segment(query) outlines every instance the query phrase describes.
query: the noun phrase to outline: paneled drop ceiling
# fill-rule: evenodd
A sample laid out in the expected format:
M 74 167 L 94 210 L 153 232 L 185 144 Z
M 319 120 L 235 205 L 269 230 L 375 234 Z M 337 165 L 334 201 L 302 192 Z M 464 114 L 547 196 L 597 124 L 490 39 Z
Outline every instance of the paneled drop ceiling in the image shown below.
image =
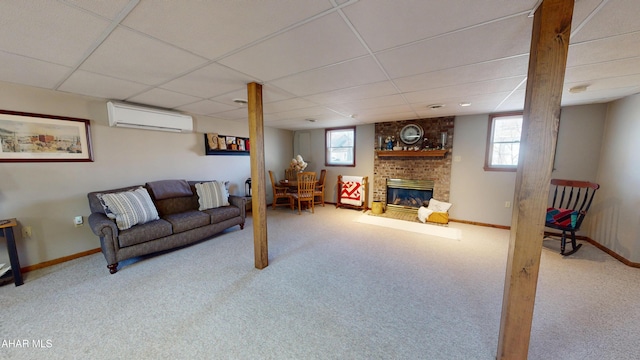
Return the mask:
M 218 119 L 247 122 L 247 108 L 233 100 L 246 98 L 246 83 L 263 83 L 265 126 L 294 130 L 341 126 L 429 117 L 509 111 L 523 109 L 533 12 L 539 0 L 392 0 L 108 0 L 22 0 L 0 2 L 0 81 L 161 107 Z M 640 92 L 640 0 L 576 0 L 562 104 L 567 105 L 607 102 Z M 568 89 L 586 85 L 586 91 L 574 93 Z M 437 110 L 428 108 L 435 103 L 445 105 Z

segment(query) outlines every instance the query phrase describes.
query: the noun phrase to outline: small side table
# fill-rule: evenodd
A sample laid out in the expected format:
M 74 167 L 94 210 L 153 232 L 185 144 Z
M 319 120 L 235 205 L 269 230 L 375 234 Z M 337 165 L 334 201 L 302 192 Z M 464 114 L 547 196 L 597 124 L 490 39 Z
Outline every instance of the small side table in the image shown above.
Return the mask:
M 0 236 L 5 236 L 7 243 L 7 250 L 9 255 L 11 268 L 7 273 L 0 277 L 0 285 L 13 281 L 17 287 L 23 284 L 23 280 L 16 246 L 14 235 L 13 228 L 17 226 L 17 220 L 13 218 L 14 219 L 0 220 Z

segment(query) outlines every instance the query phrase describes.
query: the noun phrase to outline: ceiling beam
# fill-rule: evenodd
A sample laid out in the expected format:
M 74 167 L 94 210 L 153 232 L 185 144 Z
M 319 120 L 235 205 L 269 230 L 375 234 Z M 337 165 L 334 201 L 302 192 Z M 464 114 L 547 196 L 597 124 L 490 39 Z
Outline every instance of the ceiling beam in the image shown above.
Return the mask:
M 556 145 L 563 85 L 574 4 L 574 0 L 543 0 L 541 5 L 535 11 L 532 35 L 518 170 L 516 176 L 515 203 L 512 220 L 504 290 L 497 359 L 526 359 L 528 355 L 531 328 L 543 240 L 545 217 L 553 162 L 554 150 Z

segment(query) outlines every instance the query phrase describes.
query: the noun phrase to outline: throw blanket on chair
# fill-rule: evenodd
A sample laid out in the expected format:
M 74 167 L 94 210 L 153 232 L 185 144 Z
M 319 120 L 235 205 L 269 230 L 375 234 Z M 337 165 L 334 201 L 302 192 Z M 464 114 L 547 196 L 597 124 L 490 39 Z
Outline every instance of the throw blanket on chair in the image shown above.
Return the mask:
M 342 179 L 343 182 L 340 197 L 340 202 L 344 204 L 359 206 L 363 205 L 362 188 L 363 177 L 353 176 L 343 176 Z
M 546 221 L 548 223 L 555 224 L 566 227 L 570 227 L 575 228 L 578 215 L 578 212 L 570 209 L 547 208 Z

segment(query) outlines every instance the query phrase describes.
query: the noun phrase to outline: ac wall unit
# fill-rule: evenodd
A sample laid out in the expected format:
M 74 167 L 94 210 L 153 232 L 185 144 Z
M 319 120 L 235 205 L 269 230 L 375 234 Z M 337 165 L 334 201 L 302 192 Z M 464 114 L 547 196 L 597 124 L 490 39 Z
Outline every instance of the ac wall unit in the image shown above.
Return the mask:
M 109 101 L 107 104 L 109 121 L 109 125 L 113 127 L 122 127 L 152 130 L 176 132 L 193 132 L 193 120 L 191 116 L 182 114 L 175 112 L 136 105 Z

